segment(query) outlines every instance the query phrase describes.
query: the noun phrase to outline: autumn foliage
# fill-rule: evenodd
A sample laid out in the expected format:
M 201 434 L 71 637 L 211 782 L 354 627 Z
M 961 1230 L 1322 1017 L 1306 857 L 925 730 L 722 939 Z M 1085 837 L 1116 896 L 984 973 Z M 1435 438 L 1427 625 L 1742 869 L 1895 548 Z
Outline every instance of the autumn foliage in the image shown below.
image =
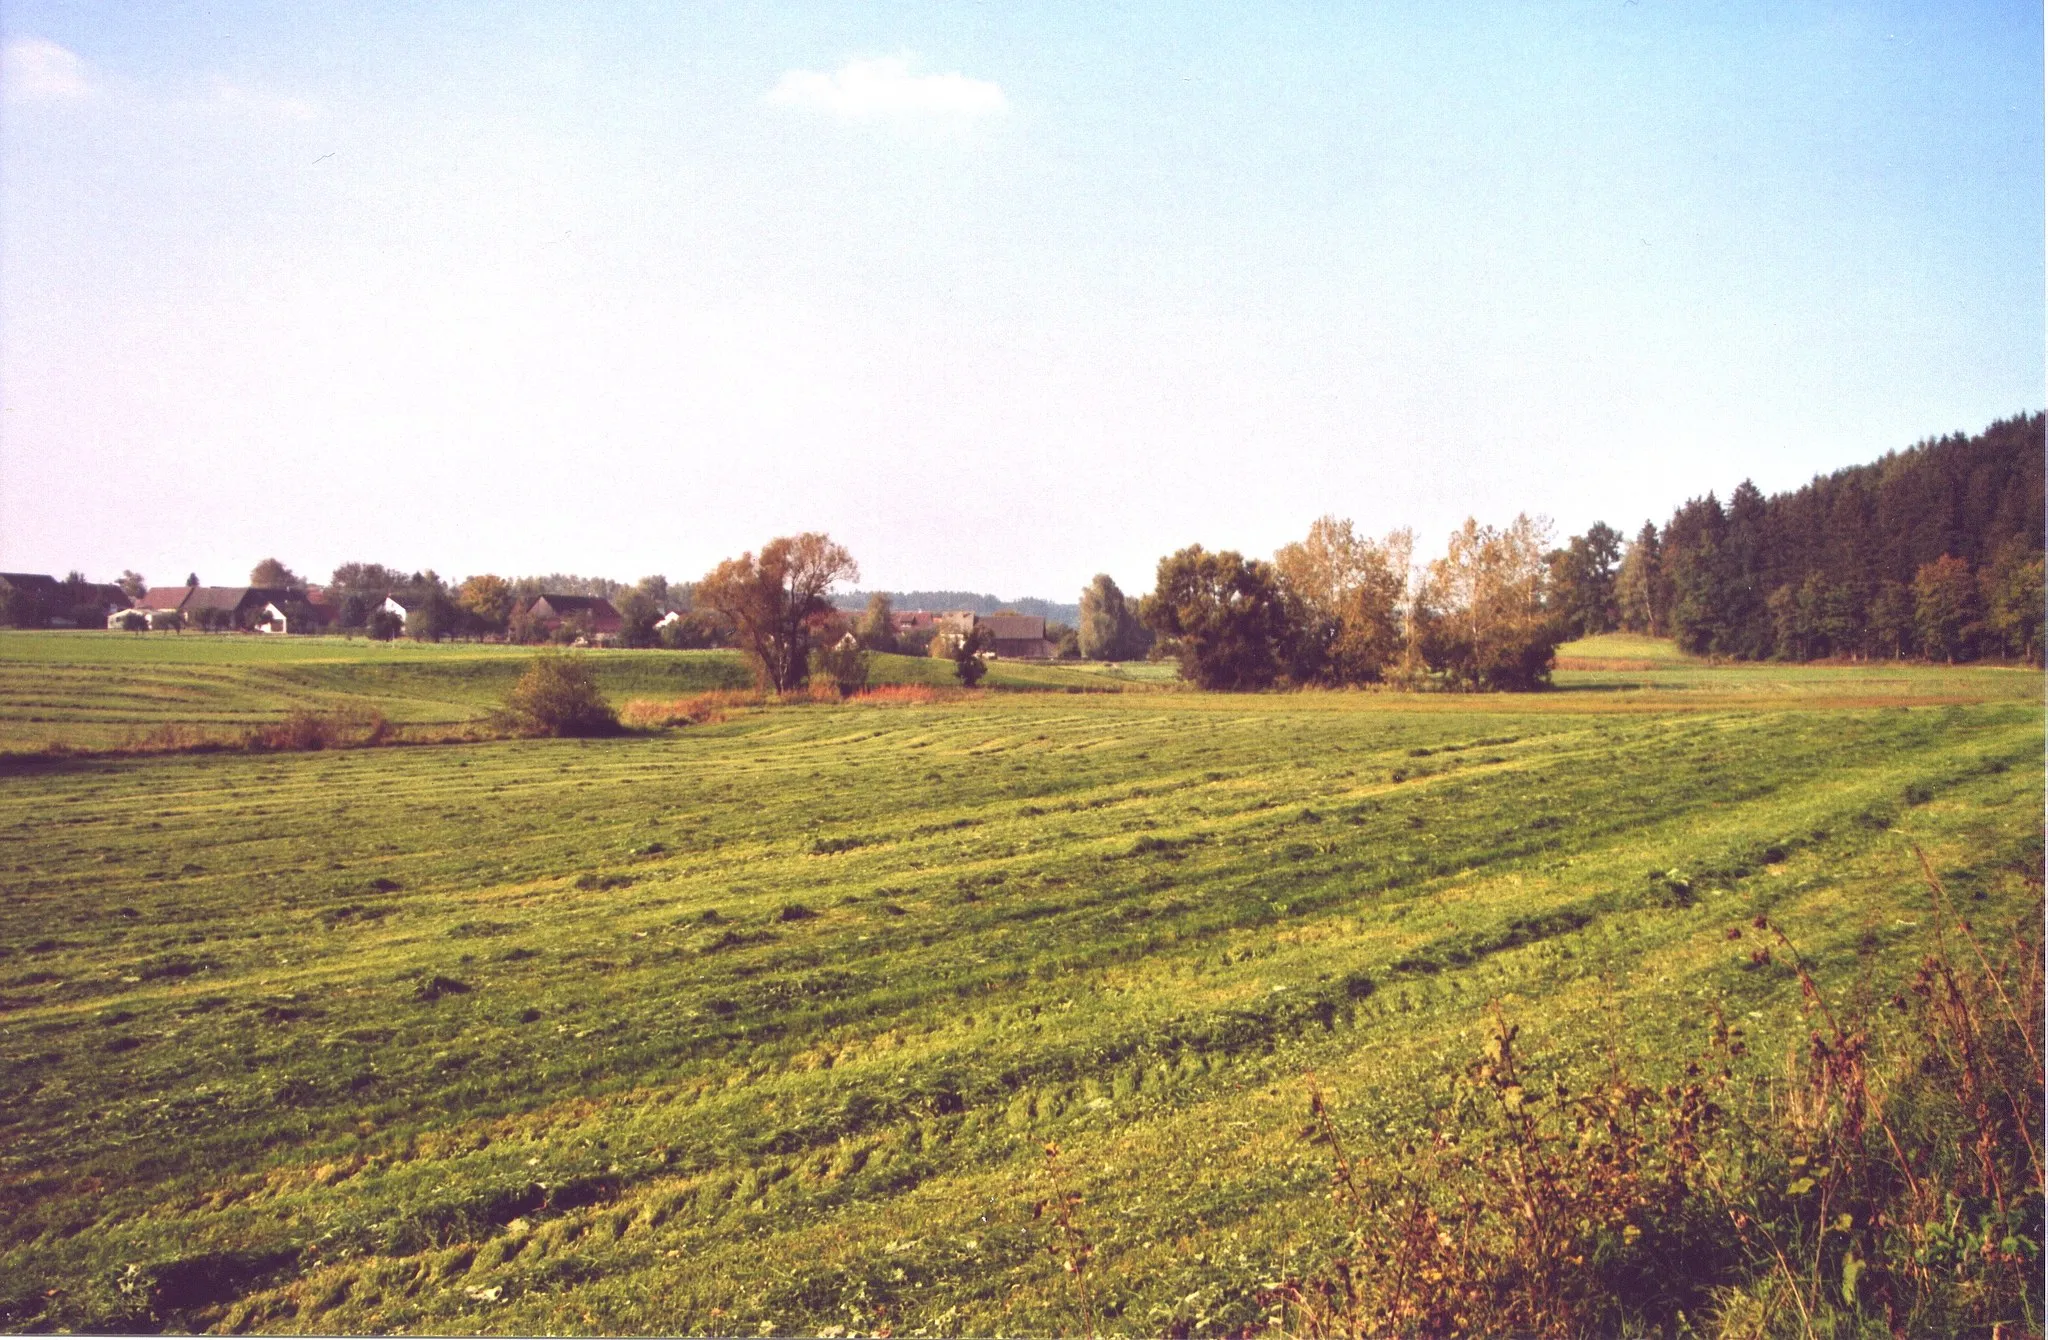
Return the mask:
M 836 613 L 827 596 L 837 582 L 859 580 L 859 567 L 849 552 L 822 533 L 809 532 L 770 541 L 757 556 L 750 552 L 720 564 L 695 587 L 695 603 L 722 616 L 734 628 L 737 645 L 748 655 L 763 691 L 785 693 L 801 688 L 808 678 L 813 628 Z

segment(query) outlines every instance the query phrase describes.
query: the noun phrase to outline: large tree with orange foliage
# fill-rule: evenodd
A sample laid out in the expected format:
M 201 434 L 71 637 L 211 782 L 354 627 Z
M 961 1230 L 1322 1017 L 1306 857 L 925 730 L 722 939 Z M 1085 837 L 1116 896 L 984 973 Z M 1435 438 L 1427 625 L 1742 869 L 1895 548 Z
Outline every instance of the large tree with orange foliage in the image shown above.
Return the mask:
M 734 627 L 736 643 L 748 654 L 763 689 L 780 693 L 802 687 L 807 680 L 810 637 L 814 626 L 833 611 L 827 595 L 836 583 L 858 581 L 860 569 L 850 553 L 823 533 L 807 533 L 772 540 L 756 555 L 750 552 L 717 565 L 695 588 L 694 604 L 720 613 Z

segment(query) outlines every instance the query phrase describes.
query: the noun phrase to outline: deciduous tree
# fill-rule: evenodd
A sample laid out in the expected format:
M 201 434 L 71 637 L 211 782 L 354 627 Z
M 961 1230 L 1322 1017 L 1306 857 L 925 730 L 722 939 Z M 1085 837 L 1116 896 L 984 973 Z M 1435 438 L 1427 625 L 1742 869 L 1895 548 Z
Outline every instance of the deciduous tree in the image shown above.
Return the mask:
M 1209 552 L 1196 544 L 1159 560 L 1155 590 L 1141 605 L 1141 618 L 1160 636 L 1176 640 L 1182 677 L 1211 690 L 1256 690 L 1271 686 L 1282 671 L 1282 654 L 1289 629 L 1282 587 L 1271 565 L 1259 560 L 1246 560 L 1236 551 Z
M 1669 593 L 1658 530 L 1654 523 L 1646 521 L 1624 556 L 1616 577 L 1616 596 L 1621 626 L 1629 631 L 1660 637 L 1668 632 Z
M 820 532 L 773 539 L 756 557 L 752 552 L 721 563 L 695 587 L 696 603 L 720 614 L 733 628 L 740 647 L 749 655 L 762 688 L 780 693 L 800 688 L 807 678 L 810 625 L 833 610 L 826 596 L 837 582 L 858 580 L 858 566 L 849 552 Z
M 621 620 L 619 644 L 628 648 L 647 648 L 658 644 L 656 625 L 662 616 L 662 607 L 653 592 L 640 586 L 621 592 L 614 603 Z
M 1572 536 L 1565 547 L 1548 555 L 1551 602 L 1563 620 L 1567 631 L 1574 636 L 1590 636 L 1608 631 L 1618 625 L 1617 570 L 1621 557 L 1622 535 L 1601 522 L 1594 523 L 1583 536 Z
M 1124 594 L 1108 574 L 1097 574 L 1080 595 L 1077 635 L 1079 655 L 1085 659 L 1112 662 L 1136 659 L 1143 654 L 1142 626 Z
M 894 616 L 892 603 L 887 593 L 875 592 L 869 598 L 866 609 L 856 629 L 857 636 L 863 648 L 875 652 L 892 653 L 898 651 L 898 641 L 894 625 Z
M 404 620 L 403 625 L 406 635 L 414 641 L 439 641 L 455 633 L 457 606 L 442 591 L 435 587 L 413 595 L 414 602 Z
M 502 630 L 511 616 L 514 601 L 511 583 L 498 575 L 486 573 L 469 576 L 457 591 L 456 603 L 473 618 L 492 630 Z
M 1979 573 L 1980 593 L 1986 633 L 2000 654 L 2039 662 L 2042 646 L 2044 585 L 2044 560 L 2042 552 L 2029 552 L 2024 541 L 2014 537 L 2000 547 L 1991 563 Z
M 274 556 L 261 560 L 252 570 L 250 576 L 250 586 L 266 588 L 299 588 L 305 585 L 304 580 Z
M 1529 690 L 1546 683 L 1563 628 L 1545 607 L 1547 527 L 1523 514 L 1505 528 L 1481 527 L 1471 518 L 1451 536 L 1446 555 L 1429 566 L 1415 605 L 1416 638 L 1426 663 L 1458 687 L 1493 690 Z
M 1978 627 L 1978 587 L 1967 561 L 1957 556 L 1947 555 L 1919 567 L 1913 584 L 1915 629 L 1922 654 L 1931 659 L 1940 659 L 1951 663 L 1969 656 Z
M 1403 635 L 1402 608 L 1412 550 L 1412 534 L 1400 529 L 1379 542 L 1356 535 L 1351 522 L 1326 515 L 1313 524 L 1305 540 L 1284 547 L 1275 554 L 1274 568 L 1286 595 L 1290 629 L 1282 644 L 1289 658 L 1289 676 L 1299 683 L 1355 684 L 1377 682 L 1399 654 Z
M 409 584 L 412 579 L 401 570 L 374 563 L 349 562 L 338 566 L 330 575 L 329 588 L 337 593 L 358 592 L 381 599 L 396 590 Z

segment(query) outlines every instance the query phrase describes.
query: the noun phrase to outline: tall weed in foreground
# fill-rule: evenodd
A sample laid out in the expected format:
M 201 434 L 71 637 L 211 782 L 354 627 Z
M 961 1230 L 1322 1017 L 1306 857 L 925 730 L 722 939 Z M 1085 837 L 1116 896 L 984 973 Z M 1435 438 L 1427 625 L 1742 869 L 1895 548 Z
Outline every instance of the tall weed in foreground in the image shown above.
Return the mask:
M 1845 1012 L 1830 1006 L 1784 932 L 1763 917 L 1728 937 L 1751 941 L 1760 967 L 1785 959 L 1800 984 L 1809 1031 L 1776 1079 L 1748 1084 L 1738 1077 L 1740 1033 L 1716 1017 L 1706 1047 L 1676 1082 L 1657 1088 L 1615 1067 L 1584 1092 L 1538 1085 L 1517 1050 L 1518 1028 L 1496 1015 L 1487 1047 L 1428 1136 L 1379 1161 L 1349 1151 L 1323 1092 L 1310 1077 L 1311 1136 L 1330 1149 L 1343 1241 L 1318 1272 L 1279 1284 L 1287 1330 L 1318 1337 L 1510 1333 L 1557 1336 L 1638 1332 L 1742 1336 L 2039 1335 L 2043 1316 L 2042 969 L 2038 913 L 1993 953 L 1969 922 L 1955 919 L 1933 868 L 1925 866 L 1938 914 L 1936 943 L 1904 992 Z
M 1046 1252 L 1072 1283 L 1083 1324 L 1083 1334 L 1091 1340 L 1097 1333 L 1096 1315 L 1089 1286 L 1089 1271 L 1095 1257 L 1095 1244 L 1083 1230 L 1078 1216 L 1085 1198 L 1068 1186 L 1060 1147 L 1053 1142 L 1044 1146 L 1045 1159 L 1044 1172 L 1050 1194 L 1033 1205 L 1032 1218 L 1048 1222 L 1053 1230 L 1043 1245 Z

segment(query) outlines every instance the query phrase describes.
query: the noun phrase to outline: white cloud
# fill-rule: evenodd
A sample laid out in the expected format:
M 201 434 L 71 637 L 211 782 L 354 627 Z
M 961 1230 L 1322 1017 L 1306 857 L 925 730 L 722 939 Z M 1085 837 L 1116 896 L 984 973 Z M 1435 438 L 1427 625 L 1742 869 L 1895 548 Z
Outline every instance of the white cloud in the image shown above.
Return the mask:
M 44 39 L 23 37 L 10 40 L 0 52 L 0 86 L 9 101 L 24 102 L 75 100 L 86 96 L 91 90 L 83 60 L 69 49 Z
M 1003 113 L 1008 105 L 998 84 L 958 74 L 913 74 L 906 57 L 886 57 L 866 60 L 850 60 L 835 73 L 797 70 L 786 72 L 768 96 L 769 102 L 818 109 L 849 120 L 882 120 L 941 119 L 960 122 Z

